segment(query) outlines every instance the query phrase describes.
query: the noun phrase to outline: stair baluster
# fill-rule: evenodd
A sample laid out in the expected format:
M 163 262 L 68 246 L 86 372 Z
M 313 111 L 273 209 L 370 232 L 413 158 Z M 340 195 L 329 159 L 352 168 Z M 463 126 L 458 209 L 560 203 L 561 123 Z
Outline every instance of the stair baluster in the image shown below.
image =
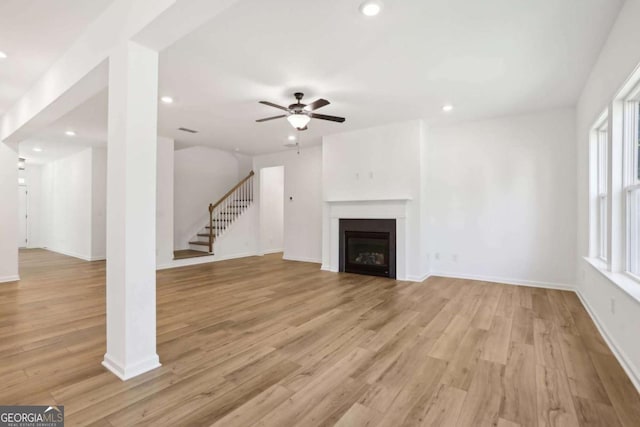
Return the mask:
M 208 232 L 197 235 L 208 238 L 206 242 L 198 240 L 190 243 L 199 247 L 206 246 L 209 253 L 213 253 L 213 244 L 216 238 L 220 236 L 239 216 L 245 212 L 252 203 L 254 194 L 253 183 L 254 172 L 252 170 L 250 174 L 241 181 L 228 192 L 217 202 L 208 206 L 209 215 Z

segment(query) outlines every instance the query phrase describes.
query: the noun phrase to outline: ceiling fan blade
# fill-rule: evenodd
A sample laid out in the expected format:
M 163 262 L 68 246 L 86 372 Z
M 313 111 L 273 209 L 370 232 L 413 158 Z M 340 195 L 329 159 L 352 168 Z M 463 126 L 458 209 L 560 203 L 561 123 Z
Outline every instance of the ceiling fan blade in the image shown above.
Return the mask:
M 346 119 L 341 117 L 326 115 L 313 113 L 309 113 L 309 116 L 313 118 L 318 119 L 326 120 L 343 123 Z
M 304 109 L 308 111 L 313 111 L 320 108 L 330 104 L 331 103 L 327 100 L 323 99 L 318 99 L 312 103 L 307 105 Z
M 285 107 L 266 101 L 259 101 L 259 103 L 270 106 L 276 108 L 286 111 L 289 111 L 289 109 Z
M 256 122 L 263 122 L 276 119 L 283 118 L 287 116 L 288 115 L 277 115 L 279 116 L 275 116 L 261 119 L 256 120 Z

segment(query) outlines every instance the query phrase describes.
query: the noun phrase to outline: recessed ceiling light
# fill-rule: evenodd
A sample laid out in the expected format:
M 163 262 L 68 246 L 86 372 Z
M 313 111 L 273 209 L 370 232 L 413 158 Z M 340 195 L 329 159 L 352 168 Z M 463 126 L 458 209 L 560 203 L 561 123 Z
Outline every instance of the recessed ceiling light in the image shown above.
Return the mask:
M 0 52 L 0 59 L 5 59 L 7 58 L 7 54 L 1 51 Z
M 240 150 L 237 146 L 234 150 L 235 152 L 239 152 Z
M 454 109 L 453 105 L 447 104 L 448 105 L 444 105 L 442 108 L 443 111 L 448 112 L 452 111 Z
M 289 137 L 288 135 L 288 140 L 291 141 L 295 141 L 296 139 L 296 137 L 292 135 L 290 135 Z
M 161 99 L 162 102 L 166 104 L 170 104 L 174 102 L 173 98 L 169 96 L 162 96 Z
M 382 3 L 377 0 L 369 0 L 364 2 L 360 6 L 360 12 L 366 16 L 370 17 L 378 15 L 382 9 Z
M 69 130 L 65 132 L 65 135 L 72 137 L 76 135 L 75 131 Z
M 33 150 L 35 152 L 41 152 L 43 151 L 42 148 L 38 147 L 34 147 Z

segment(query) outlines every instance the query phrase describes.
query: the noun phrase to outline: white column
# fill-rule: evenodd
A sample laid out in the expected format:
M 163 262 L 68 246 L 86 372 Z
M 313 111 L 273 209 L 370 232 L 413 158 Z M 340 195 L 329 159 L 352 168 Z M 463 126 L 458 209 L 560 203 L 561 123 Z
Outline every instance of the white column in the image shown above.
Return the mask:
M 127 42 L 115 48 L 109 60 L 109 78 L 107 198 L 107 351 L 102 364 L 123 380 L 128 379 L 160 366 L 159 358 L 156 352 L 156 256 L 156 175 L 158 56 L 156 52 L 132 42 Z
M 18 167 L 18 159 L 17 144 L 0 142 L 0 283 L 19 280 L 18 265 Z

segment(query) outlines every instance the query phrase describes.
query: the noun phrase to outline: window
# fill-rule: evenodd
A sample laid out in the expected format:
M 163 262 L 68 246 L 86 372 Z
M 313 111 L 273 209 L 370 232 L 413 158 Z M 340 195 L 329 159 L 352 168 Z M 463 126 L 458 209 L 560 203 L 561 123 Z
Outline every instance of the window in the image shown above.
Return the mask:
M 599 258 L 605 261 L 607 260 L 607 242 L 608 220 L 607 216 L 608 210 L 607 206 L 608 198 L 607 173 L 608 173 L 608 134 L 606 124 L 596 130 L 597 140 L 597 223 L 597 254 Z
M 624 164 L 626 169 L 624 182 L 626 197 L 627 214 L 626 219 L 626 271 L 635 277 L 640 278 L 640 108 L 638 100 L 631 100 L 626 103 L 625 108 L 625 137 Z

